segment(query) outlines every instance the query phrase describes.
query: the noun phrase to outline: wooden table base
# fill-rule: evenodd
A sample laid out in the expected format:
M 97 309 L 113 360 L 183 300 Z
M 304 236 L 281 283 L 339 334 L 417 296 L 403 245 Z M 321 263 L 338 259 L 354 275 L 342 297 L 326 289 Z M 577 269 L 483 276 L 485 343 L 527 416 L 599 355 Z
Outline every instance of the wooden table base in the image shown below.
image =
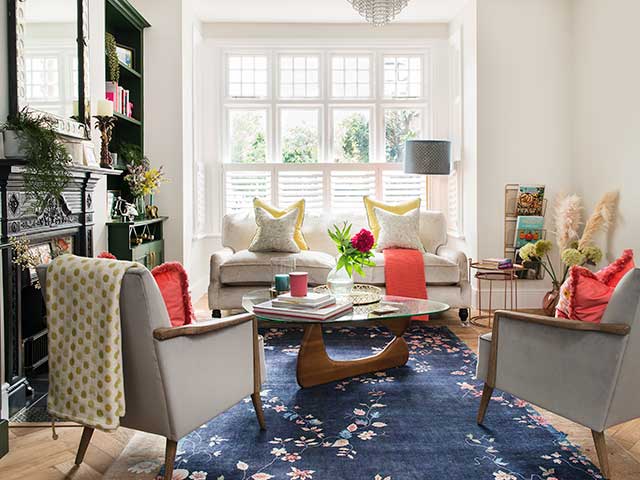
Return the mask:
M 410 324 L 411 318 L 379 321 L 379 323 L 389 329 L 396 337 L 378 354 L 356 360 L 338 361 L 332 359 L 328 356 L 323 338 L 322 325 L 316 324 L 306 326 L 297 361 L 297 380 L 299 385 L 304 388 L 327 383 L 358 375 L 380 371 L 405 365 L 409 358 L 409 348 L 402 336 Z

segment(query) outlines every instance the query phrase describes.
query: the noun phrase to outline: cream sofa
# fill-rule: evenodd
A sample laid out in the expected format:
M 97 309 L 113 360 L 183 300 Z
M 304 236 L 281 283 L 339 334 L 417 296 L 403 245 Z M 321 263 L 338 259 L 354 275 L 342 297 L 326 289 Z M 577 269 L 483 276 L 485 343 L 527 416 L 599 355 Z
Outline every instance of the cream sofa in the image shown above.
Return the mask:
M 284 253 L 254 253 L 247 250 L 256 229 L 253 210 L 224 216 L 222 234 L 223 249 L 214 253 L 210 260 L 210 282 L 208 292 L 209 306 L 214 317 L 220 316 L 222 310 L 236 310 L 242 308 L 242 296 L 249 291 L 270 286 L 272 281 L 271 257 L 295 256 L 297 270 L 309 272 L 309 284 L 314 286 L 324 284 L 329 272 L 336 264 L 337 249 L 326 232 L 333 225 L 347 221 L 353 223 L 353 233 L 369 226 L 365 214 L 329 214 L 321 216 L 306 214 L 302 230 L 309 249 L 296 254 Z M 422 211 L 420 219 L 420 236 L 426 251 L 424 255 L 425 271 L 429 298 L 444 302 L 460 310 L 461 319 L 466 319 L 470 302 L 470 289 L 468 275 L 467 259 L 464 253 L 447 247 L 447 232 L 446 219 L 442 213 L 433 211 Z M 377 266 L 365 268 L 365 277 L 355 275 L 354 282 L 376 285 L 384 288 L 384 254 L 376 251 L 374 260 Z

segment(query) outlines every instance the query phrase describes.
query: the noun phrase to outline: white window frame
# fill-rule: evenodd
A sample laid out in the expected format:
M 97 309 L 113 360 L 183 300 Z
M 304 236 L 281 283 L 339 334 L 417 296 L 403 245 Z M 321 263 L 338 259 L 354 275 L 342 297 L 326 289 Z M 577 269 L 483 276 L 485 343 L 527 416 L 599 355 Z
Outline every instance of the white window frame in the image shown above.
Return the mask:
M 287 164 L 282 161 L 282 144 L 283 124 L 281 115 L 283 110 L 318 110 L 318 162 L 308 164 L 312 165 L 322 164 L 325 157 L 325 150 L 324 127 L 323 129 L 325 113 L 323 104 L 309 103 L 306 104 L 280 104 L 276 106 L 276 120 L 274 140 L 275 145 L 275 155 L 273 163 L 281 164 L 288 166 L 293 164 Z
M 278 204 L 278 172 L 286 170 L 323 171 L 324 197 L 327 208 L 331 208 L 331 170 L 374 172 L 376 177 L 376 197 L 383 198 L 382 172 L 389 170 L 402 170 L 402 163 L 386 163 L 384 115 L 385 109 L 421 109 L 421 137 L 430 138 L 433 130 L 432 67 L 432 47 L 428 42 L 421 46 L 375 45 L 369 48 L 350 48 L 315 46 L 297 49 L 278 45 L 268 45 L 263 48 L 222 46 L 221 50 L 223 62 L 220 93 L 221 123 L 219 142 L 222 162 L 221 191 L 223 211 L 227 212 L 225 187 L 227 172 L 256 170 L 271 172 L 271 202 Z M 306 109 L 320 107 L 320 136 L 318 163 L 300 164 L 282 164 L 280 140 L 281 136 L 280 113 L 282 109 L 294 108 Z M 267 109 L 266 163 L 254 164 L 229 163 L 229 111 L 234 109 Z M 333 119 L 332 112 L 336 109 L 370 109 L 370 139 L 369 164 L 356 163 L 340 164 L 333 163 Z M 280 55 L 319 55 L 320 98 L 280 98 Z M 229 97 L 228 92 L 228 58 L 235 55 L 263 55 L 267 57 L 267 97 L 261 98 Z M 335 56 L 370 56 L 370 98 L 332 98 L 331 59 Z M 422 57 L 421 96 L 402 98 L 384 98 L 384 75 L 383 60 L 385 56 L 417 56 Z M 422 206 L 428 209 L 430 201 L 430 189 L 427 176 L 427 200 Z

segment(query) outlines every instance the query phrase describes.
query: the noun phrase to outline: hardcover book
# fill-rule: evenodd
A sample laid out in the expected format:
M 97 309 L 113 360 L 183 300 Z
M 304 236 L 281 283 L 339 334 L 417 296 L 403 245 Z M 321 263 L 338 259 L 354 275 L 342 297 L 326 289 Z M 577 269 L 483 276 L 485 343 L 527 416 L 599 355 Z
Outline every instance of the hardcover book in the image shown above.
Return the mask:
M 516 232 L 514 242 L 514 246 L 516 249 L 520 248 L 528 243 L 536 242 L 543 238 L 544 221 L 544 217 L 540 216 L 518 216 L 516 226 Z
M 545 186 L 541 185 L 520 185 L 516 205 L 516 214 L 520 216 L 540 216 L 543 212 L 543 204 L 544 200 Z

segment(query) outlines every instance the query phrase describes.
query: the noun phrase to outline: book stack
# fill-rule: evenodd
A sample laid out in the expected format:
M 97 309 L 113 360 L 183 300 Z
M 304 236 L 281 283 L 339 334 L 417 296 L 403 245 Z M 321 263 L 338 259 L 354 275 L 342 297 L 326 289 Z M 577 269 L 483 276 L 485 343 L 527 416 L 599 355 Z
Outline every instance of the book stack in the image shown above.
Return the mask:
M 114 105 L 114 112 L 131 118 L 133 115 L 133 104 L 130 100 L 130 92 L 117 84 L 118 83 L 110 81 L 106 82 L 105 93 L 106 99 L 112 101 Z
M 513 269 L 513 263 L 512 259 L 508 258 L 490 258 L 482 260 L 481 264 L 491 267 L 499 269 Z
M 289 293 L 283 294 L 274 299 L 254 306 L 254 313 L 267 316 L 291 318 L 293 320 L 297 319 L 318 320 L 326 320 L 338 317 L 352 309 L 352 302 L 337 304 L 334 296 L 330 294 L 325 294 L 310 292 L 304 297 L 293 297 Z

